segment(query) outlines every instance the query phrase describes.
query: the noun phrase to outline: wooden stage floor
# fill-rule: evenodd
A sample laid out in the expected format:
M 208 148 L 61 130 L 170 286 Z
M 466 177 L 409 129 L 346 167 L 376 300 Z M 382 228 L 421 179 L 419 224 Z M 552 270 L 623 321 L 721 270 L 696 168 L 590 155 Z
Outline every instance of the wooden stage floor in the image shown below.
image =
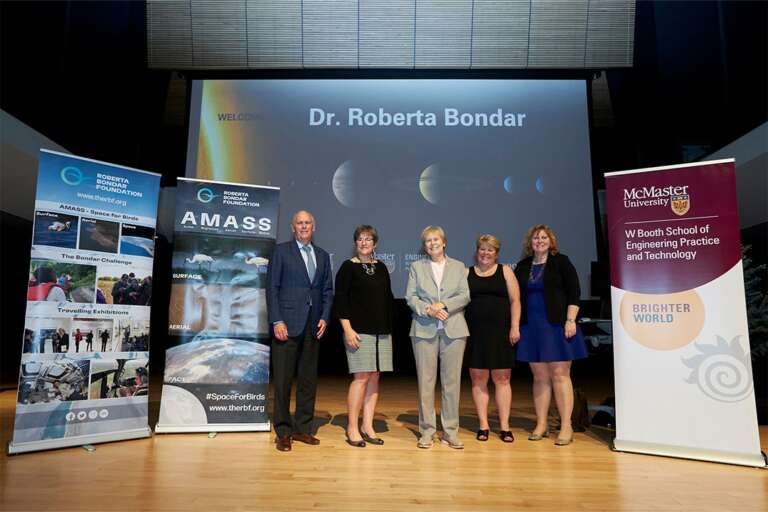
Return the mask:
M 398 511 L 507 510 L 672 511 L 768 511 L 768 470 L 613 452 L 608 447 L 613 432 L 598 428 L 577 435 L 571 447 L 554 447 L 552 439 L 529 443 L 526 432 L 534 425 L 528 381 L 514 379 L 513 432 L 517 441 L 507 446 L 494 435 L 486 444 L 473 440 L 477 423 L 468 382 L 463 382 L 461 434 L 466 450 L 454 450 L 438 444 L 431 450 L 416 449 L 416 378 L 384 377 L 376 427 L 386 444 L 357 449 L 344 443 L 346 377 L 324 377 L 320 380 L 317 409 L 319 447 L 295 444 L 292 453 L 276 452 L 271 433 L 225 433 L 211 439 L 205 434 L 159 434 L 151 438 L 98 445 L 95 452 L 72 448 L 2 457 L 0 461 L 0 510 L 5 512 L 35 510 L 66 511 L 219 510 L 349 510 Z M 1 440 L 5 448 L 11 435 L 15 392 L 0 392 Z M 155 422 L 159 389 L 152 388 L 150 421 Z M 768 426 L 761 427 L 762 449 L 768 450 Z M 591 403 L 604 398 L 587 389 Z

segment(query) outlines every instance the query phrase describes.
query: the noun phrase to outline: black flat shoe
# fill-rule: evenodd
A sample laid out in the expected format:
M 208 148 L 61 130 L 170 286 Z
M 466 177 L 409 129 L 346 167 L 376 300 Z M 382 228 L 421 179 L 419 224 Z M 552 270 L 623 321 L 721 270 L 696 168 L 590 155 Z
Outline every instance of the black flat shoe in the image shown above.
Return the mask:
M 514 442 L 514 437 L 511 431 L 507 431 L 501 430 L 499 434 L 501 440 L 506 443 L 510 443 Z
M 361 431 L 361 436 L 365 442 L 366 442 L 373 445 L 382 445 L 384 444 L 384 440 L 380 438 L 376 437 L 372 437 L 363 431 Z
M 476 435 L 476 439 L 479 441 L 484 441 L 482 442 L 488 441 L 490 433 L 490 429 L 478 429 Z
M 354 441 L 350 439 L 348 435 L 346 435 L 346 442 L 351 446 L 359 448 L 363 448 L 366 446 L 366 442 L 364 440 Z

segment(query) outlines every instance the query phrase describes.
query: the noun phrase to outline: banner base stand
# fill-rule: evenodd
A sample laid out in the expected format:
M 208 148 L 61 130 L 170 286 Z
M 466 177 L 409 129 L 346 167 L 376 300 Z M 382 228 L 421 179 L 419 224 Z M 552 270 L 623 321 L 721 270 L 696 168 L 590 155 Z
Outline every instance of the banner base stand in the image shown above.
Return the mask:
M 8 454 L 11 455 L 21 453 L 86 445 L 149 437 L 152 435 L 152 430 L 148 427 L 138 429 L 109 433 L 88 435 L 38 441 L 23 443 L 17 443 L 9 442 L 8 447 Z
M 679 458 L 762 468 L 768 468 L 763 452 L 752 454 L 712 450 L 690 447 L 614 439 L 612 447 L 614 451 Z
M 269 432 L 271 429 L 271 422 L 263 423 L 233 424 L 217 424 L 195 425 L 169 425 L 157 424 L 154 429 L 155 433 L 208 433 L 231 432 Z

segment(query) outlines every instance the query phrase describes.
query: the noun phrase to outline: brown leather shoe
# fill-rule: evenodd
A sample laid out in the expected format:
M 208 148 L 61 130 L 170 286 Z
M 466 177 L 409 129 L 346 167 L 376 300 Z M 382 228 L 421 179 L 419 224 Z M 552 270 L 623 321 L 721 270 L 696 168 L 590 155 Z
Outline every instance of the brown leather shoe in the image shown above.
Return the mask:
M 312 435 L 307 433 L 292 433 L 292 440 L 296 441 L 311 445 L 320 445 L 320 440 Z
M 292 447 L 291 446 L 291 435 L 286 436 L 282 437 L 277 436 L 275 441 L 277 450 L 285 452 L 291 451 Z

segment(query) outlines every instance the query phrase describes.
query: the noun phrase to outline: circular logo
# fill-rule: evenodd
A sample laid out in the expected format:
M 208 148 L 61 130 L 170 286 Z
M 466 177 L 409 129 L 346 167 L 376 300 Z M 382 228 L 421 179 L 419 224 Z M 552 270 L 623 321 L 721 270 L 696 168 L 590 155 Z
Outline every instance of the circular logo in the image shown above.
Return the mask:
M 103 419 L 108 417 L 109 416 L 109 412 L 107 409 L 103 409 L 98 412 L 99 417 Z
M 647 294 L 628 292 L 623 296 L 620 305 L 620 316 L 622 325 L 631 338 L 645 347 L 655 350 L 675 350 L 691 343 L 698 335 L 703 327 L 705 315 L 704 306 L 698 294 L 693 290 L 669 294 Z
M 81 421 L 86 419 L 87 415 L 88 414 L 84 411 L 79 411 L 77 414 L 77 419 Z
M 74 186 L 80 185 L 85 179 L 81 170 L 78 168 L 72 166 L 68 166 L 63 168 L 60 172 L 60 176 L 63 182 L 69 185 Z
M 96 419 L 98 415 L 98 411 L 96 410 L 90 410 L 88 414 L 89 419 Z
M 67 413 L 65 417 L 68 422 L 70 422 L 74 420 L 76 416 L 75 413 L 70 411 L 70 412 Z
M 205 203 L 209 203 L 217 196 L 210 188 L 205 187 L 198 189 L 197 195 L 197 199 L 201 202 Z

